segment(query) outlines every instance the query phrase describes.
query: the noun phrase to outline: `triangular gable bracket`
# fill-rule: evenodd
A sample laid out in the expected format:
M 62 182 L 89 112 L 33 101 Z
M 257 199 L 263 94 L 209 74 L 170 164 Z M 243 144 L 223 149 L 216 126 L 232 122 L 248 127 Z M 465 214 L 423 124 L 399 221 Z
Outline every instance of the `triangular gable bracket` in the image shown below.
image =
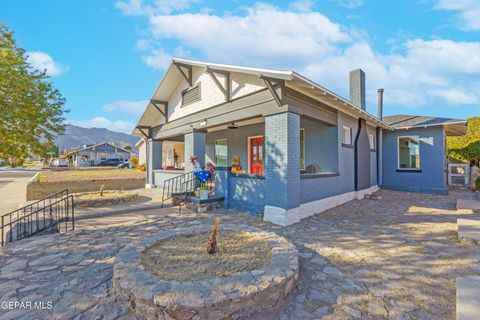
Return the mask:
M 192 66 L 190 65 L 189 65 L 176 62 L 172 63 L 174 64 L 185 79 L 188 83 L 191 88 L 193 85 L 193 77 Z
M 220 90 L 221 90 L 224 95 L 227 102 L 231 100 L 231 73 L 227 71 L 213 69 L 209 67 L 207 67 L 207 71 Z M 216 74 L 220 74 L 224 76 L 225 78 L 225 85 L 222 85 L 220 81 L 218 79 L 216 75 Z

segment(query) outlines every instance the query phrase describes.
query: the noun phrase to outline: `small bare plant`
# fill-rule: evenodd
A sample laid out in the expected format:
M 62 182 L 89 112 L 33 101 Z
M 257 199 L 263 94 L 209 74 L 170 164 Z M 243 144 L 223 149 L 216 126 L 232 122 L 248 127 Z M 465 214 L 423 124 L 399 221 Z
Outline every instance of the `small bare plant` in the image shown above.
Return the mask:
M 101 185 L 100 190 L 100 196 L 103 197 L 104 193 L 104 185 Z
M 217 252 L 218 251 L 217 242 L 217 236 L 219 236 L 219 228 L 220 218 L 217 217 L 215 220 L 210 236 L 208 242 L 207 251 L 209 254 L 213 254 Z

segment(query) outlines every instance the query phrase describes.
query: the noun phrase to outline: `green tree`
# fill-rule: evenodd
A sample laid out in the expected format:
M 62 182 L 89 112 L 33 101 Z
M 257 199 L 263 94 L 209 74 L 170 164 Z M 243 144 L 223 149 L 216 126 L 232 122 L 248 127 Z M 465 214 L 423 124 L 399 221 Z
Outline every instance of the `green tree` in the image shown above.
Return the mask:
M 28 64 L 26 55 L 24 50 L 18 46 L 13 36 L 13 32 L 8 29 L 4 24 L 0 24 L 0 158 L 8 159 L 11 163 L 15 164 L 28 155 L 30 150 L 38 150 L 42 147 L 42 143 L 51 143 L 57 134 L 62 134 L 65 129 L 63 114 L 63 107 L 65 100 L 58 90 L 54 88 L 45 72 L 35 70 Z
M 468 119 L 467 126 L 467 130 L 465 136 L 457 136 L 447 137 L 448 153 L 449 157 L 464 162 L 470 162 L 478 165 L 480 161 L 480 117 L 473 117 Z

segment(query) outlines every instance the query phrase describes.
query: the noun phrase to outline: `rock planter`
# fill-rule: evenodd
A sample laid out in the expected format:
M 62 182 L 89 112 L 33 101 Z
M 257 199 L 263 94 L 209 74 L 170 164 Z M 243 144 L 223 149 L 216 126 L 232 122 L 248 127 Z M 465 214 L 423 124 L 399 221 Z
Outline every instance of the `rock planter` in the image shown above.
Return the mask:
M 174 230 L 163 230 L 157 234 L 147 236 L 138 243 L 128 245 L 117 254 L 113 268 L 113 291 L 116 296 L 127 304 L 137 317 L 144 319 L 246 319 L 261 311 L 278 307 L 284 303 L 294 289 L 298 276 L 299 267 L 298 252 L 293 244 L 276 234 L 247 226 L 231 225 L 221 225 L 221 230 L 234 230 L 252 232 L 264 238 L 270 245 L 272 252 L 271 260 L 264 268 L 225 277 L 193 281 L 164 280 L 157 276 L 145 271 L 140 259 L 143 252 L 158 241 L 179 235 L 200 233 L 209 231 L 210 227 L 201 226 Z
M 78 194 L 74 194 L 75 207 L 79 208 L 94 207 L 102 207 L 121 204 L 133 201 L 138 199 L 138 193 L 135 193 L 123 191 L 104 191 L 104 197 L 100 197 L 98 191 L 92 192 Z M 88 198 L 89 195 L 95 198 L 89 199 L 84 199 L 78 198 L 83 196 Z M 98 197 L 94 197 L 94 196 L 98 195 Z

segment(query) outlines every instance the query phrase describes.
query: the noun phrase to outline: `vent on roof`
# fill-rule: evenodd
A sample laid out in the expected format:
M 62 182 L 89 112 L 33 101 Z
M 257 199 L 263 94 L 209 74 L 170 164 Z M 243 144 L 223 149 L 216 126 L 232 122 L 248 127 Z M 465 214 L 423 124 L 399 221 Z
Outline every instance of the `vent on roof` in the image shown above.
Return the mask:
M 190 89 L 188 89 L 182 92 L 182 106 L 188 105 L 189 104 L 200 100 L 201 99 L 200 92 L 200 85 L 198 85 Z

